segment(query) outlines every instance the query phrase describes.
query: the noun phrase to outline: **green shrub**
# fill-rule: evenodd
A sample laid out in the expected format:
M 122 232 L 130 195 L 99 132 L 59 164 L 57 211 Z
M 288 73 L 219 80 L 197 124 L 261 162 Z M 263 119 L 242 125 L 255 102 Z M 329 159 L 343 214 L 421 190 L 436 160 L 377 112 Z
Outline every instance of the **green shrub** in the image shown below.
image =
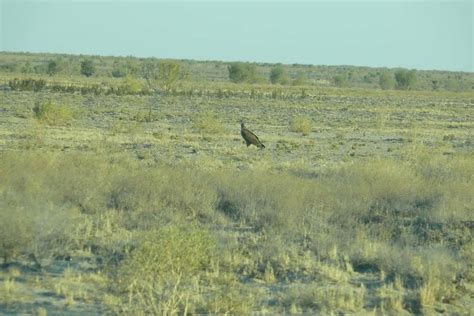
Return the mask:
M 142 86 L 139 80 L 134 77 L 130 75 L 126 75 L 122 80 L 121 89 L 123 94 L 135 94 L 141 91 Z
M 232 63 L 229 67 L 228 65 L 229 78 L 232 82 L 237 83 L 247 82 L 250 83 L 254 83 L 257 81 L 256 70 L 256 66 L 255 64 L 247 63 L 243 63 L 237 62 L 239 63 Z
M 62 125 L 68 123 L 73 117 L 73 113 L 72 109 L 69 105 L 65 104 L 59 105 L 54 102 L 50 100 L 45 101 L 40 101 L 36 102 L 33 108 L 35 118 L 50 125 Z
M 111 73 L 112 77 L 116 78 L 120 78 L 124 77 L 128 75 L 137 76 L 138 74 L 139 66 L 138 68 L 138 63 L 132 58 L 127 58 L 125 61 L 121 60 L 114 60 L 113 67 Z
M 117 78 L 121 78 L 126 76 L 127 74 L 127 69 L 124 67 L 115 67 L 112 71 L 111 73 L 112 77 Z
M 396 70 L 395 75 L 396 85 L 398 89 L 405 90 L 413 89 L 415 85 L 417 77 L 416 74 L 416 70 L 411 70 L 401 69 L 397 71 Z
M 56 60 L 52 60 L 48 62 L 47 69 L 47 73 L 51 76 L 57 74 L 60 70 L 60 61 Z
M 348 79 L 346 75 L 337 75 L 333 77 L 333 81 L 336 87 L 347 87 L 348 85 Z
M 277 67 L 273 67 L 270 72 L 270 82 L 273 84 L 281 84 L 283 85 L 288 83 L 288 77 L 286 73 L 284 68 L 281 66 L 275 66 Z
M 95 72 L 96 71 L 93 60 L 91 59 L 86 59 L 81 62 L 81 74 L 87 76 L 85 77 L 89 77 L 92 76 Z

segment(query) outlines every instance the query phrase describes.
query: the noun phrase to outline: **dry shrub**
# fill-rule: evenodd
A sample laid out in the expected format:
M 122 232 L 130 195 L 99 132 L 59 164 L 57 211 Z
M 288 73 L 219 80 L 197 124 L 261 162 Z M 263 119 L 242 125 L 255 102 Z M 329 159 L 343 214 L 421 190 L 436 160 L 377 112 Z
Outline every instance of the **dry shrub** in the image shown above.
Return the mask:
M 117 277 L 117 283 L 120 289 L 124 293 L 123 300 L 123 310 L 128 311 L 161 314 L 185 313 L 195 308 L 196 300 L 199 296 L 199 276 L 210 268 L 210 263 L 214 253 L 215 243 L 207 231 L 194 227 L 180 227 L 172 226 L 162 228 L 157 231 L 151 231 L 143 235 L 140 239 L 140 244 L 121 265 Z
M 310 118 L 306 116 L 295 116 L 291 122 L 291 131 L 299 133 L 302 133 L 303 136 L 308 136 L 311 131 L 312 126 L 311 128 L 312 123 Z

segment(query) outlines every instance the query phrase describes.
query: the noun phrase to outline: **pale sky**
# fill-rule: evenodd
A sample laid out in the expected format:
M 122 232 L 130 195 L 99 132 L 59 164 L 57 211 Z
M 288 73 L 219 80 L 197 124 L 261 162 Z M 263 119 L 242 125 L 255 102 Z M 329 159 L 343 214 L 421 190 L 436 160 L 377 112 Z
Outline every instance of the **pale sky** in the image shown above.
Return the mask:
M 37 0 L 0 0 L 0 51 L 25 52 L 42 52 L 168 58 L 206 60 L 267 62 L 271 63 L 330 65 L 350 65 L 380 67 L 397 67 L 462 71 L 473 72 L 473 0 L 416 1 L 400 0 L 358 1 L 354 0 L 338 1 L 189 1 L 149 1 Z

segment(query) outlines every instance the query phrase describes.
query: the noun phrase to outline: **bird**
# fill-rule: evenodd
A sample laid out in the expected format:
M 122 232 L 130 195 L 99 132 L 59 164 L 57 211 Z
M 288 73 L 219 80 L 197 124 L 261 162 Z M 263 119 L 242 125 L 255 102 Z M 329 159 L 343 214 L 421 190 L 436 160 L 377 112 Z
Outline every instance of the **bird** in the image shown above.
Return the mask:
M 241 135 L 245 141 L 248 148 L 251 144 L 261 149 L 265 148 L 265 147 L 261 142 L 257 136 L 253 132 L 246 128 L 243 122 L 241 122 Z

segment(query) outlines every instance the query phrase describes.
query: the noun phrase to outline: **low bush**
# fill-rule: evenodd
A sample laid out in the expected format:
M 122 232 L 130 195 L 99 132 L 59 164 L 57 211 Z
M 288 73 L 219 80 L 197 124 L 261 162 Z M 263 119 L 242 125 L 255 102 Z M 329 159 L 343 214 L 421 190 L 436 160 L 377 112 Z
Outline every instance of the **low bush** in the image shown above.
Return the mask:
M 310 118 L 305 116 L 297 116 L 292 119 L 291 124 L 291 131 L 299 133 L 302 133 L 303 136 L 308 136 L 311 131 L 311 127 L 312 123 Z
M 50 100 L 45 101 L 38 101 L 33 108 L 35 118 L 49 125 L 63 125 L 70 122 L 73 117 L 73 113 L 72 109 L 69 105 L 65 104 L 58 104 Z
M 142 85 L 140 81 L 134 77 L 130 75 L 129 75 L 122 77 L 122 83 L 120 87 L 121 91 L 124 95 L 132 94 L 136 94 L 140 92 L 142 89 Z
M 15 78 L 15 79 L 9 81 L 8 85 L 11 89 L 12 90 L 27 91 L 31 91 L 38 92 L 44 90 L 46 87 L 46 80 L 42 79 L 35 79 L 31 78 L 19 79 Z
M 254 83 L 258 81 L 256 73 L 256 65 L 251 63 L 236 62 L 228 66 L 229 80 L 235 83 L 243 83 L 241 82 Z

